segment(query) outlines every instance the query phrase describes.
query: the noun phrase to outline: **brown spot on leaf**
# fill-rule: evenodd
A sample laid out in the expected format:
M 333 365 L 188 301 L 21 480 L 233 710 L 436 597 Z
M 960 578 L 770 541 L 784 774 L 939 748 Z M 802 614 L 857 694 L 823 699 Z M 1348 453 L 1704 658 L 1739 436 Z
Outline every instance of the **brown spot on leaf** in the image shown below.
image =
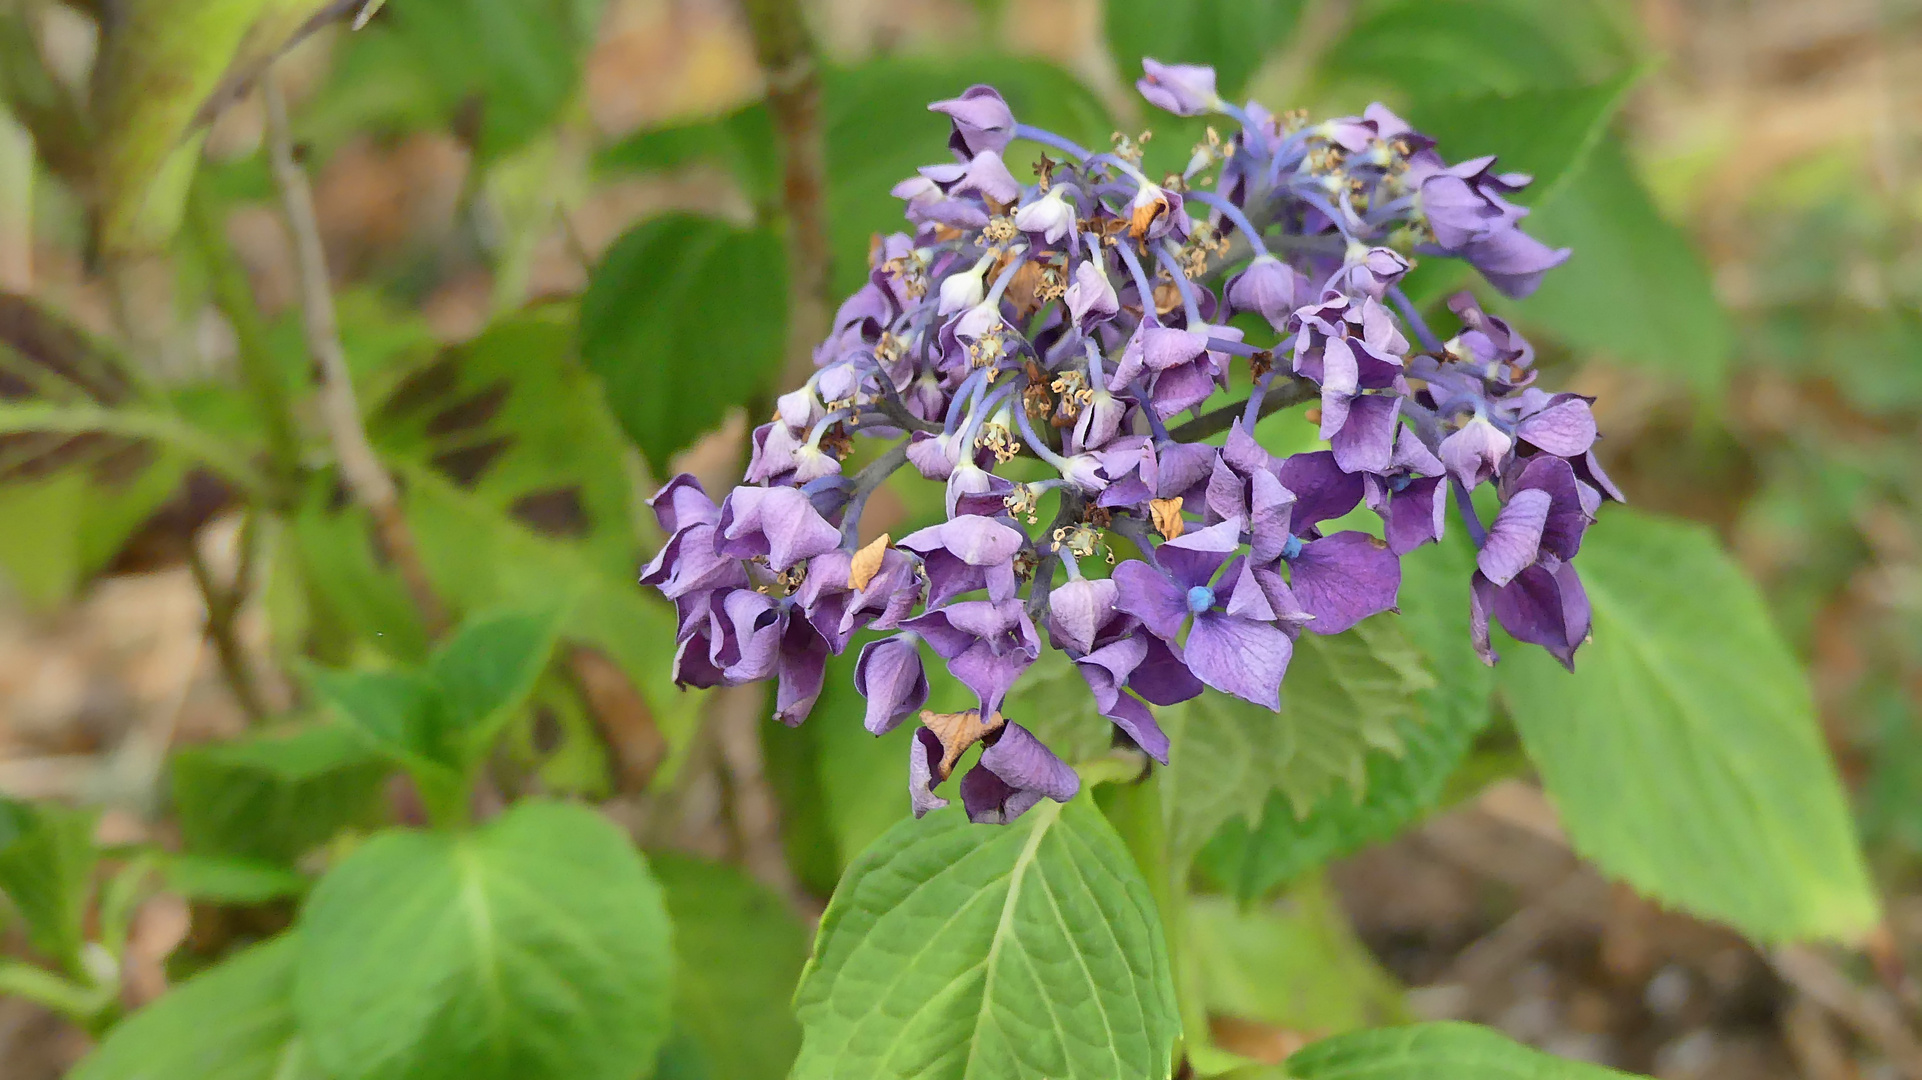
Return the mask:
M 129 396 L 125 374 L 75 327 L 52 315 L 33 299 L 0 291 L 0 346 L 17 354 L 26 363 L 42 369 L 85 393 L 91 399 L 102 404 L 116 404 Z M 12 400 L 35 395 L 36 380 L 26 377 L 8 380 L 0 389 L 0 395 Z
M 473 395 L 442 410 L 429 421 L 426 431 L 432 436 L 444 437 L 482 427 L 498 413 L 511 390 L 510 383 L 502 380 Z
M 386 423 L 396 422 L 453 393 L 458 385 L 459 370 L 456 357 L 448 355 L 408 375 L 388 397 L 379 410 L 379 418 Z
M 510 508 L 510 514 L 533 530 L 544 535 L 561 538 L 579 538 L 587 535 L 592 524 L 577 486 L 528 493 L 516 500 Z
M 515 441 L 512 436 L 503 435 L 489 441 L 436 454 L 432 460 L 433 466 L 463 488 L 472 488 L 493 464 Z

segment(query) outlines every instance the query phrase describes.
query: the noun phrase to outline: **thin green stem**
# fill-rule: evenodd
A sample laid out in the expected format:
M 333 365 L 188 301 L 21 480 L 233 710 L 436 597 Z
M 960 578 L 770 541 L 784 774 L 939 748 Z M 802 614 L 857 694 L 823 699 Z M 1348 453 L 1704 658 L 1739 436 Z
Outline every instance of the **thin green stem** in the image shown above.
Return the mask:
M 242 383 L 265 427 L 277 497 L 290 497 L 300 470 L 301 456 L 300 443 L 286 381 L 267 343 L 267 333 L 246 272 L 226 239 L 219 210 L 203 184 L 195 184 L 189 206 L 191 232 L 208 271 L 214 302 L 234 331 Z

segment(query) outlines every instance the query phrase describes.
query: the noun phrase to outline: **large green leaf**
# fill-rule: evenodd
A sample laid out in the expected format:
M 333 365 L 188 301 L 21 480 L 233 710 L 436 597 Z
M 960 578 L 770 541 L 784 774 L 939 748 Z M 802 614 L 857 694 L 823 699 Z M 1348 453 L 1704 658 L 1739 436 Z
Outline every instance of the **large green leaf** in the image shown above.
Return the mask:
M 375 838 L 333 869 L 316 888 L 299 918 L 301 941 L 294 990 L 295 1013 L 317 1060 L 335 1080 L 628 1080 L 652 1063 L 670 1026 L 672 956 L 666 911 L 647 866 L 619 829 L 586 808 L 558 803 L 522 802 L 480 829 L 457 834 L 392 832 Z
M 186 981 L 112 1029 L 106 1039 L 71 1073 L 71 1080 L 322 1080 L 323 1075 L 304 1050 L 291 1005 L 295 963 L 300 948 L 296 936 L 282 936 L 237 954 Z
M 1735 338 L 1728 316 L 1718 304 L 1706 265 L 1682 230 L 1661 216 L 1618 141 L 1608 138 L 1596 146 L 1583 165 L 1524 223 L 1528 231 L 1549 245 L 1573 248 L 1571 260 L 1547 274 L 1537 293 L 1510 306 L 1526 323 L 1541 327 L 1578 349 L 1659 371 L 1705 390 L 1717 389 L 1725 380 Z M 1633 318 L 1617 317 L 1620 312 L 1634 312 Z
M 325 0 L 127 0 L 105 21 L 91 97 L 98 138 L 93 180 L 102 209 L 101 242 L 112 250 L 139 250 L 162 247 L 178 229 L 199 156 L 208 108 L 233 72 L 255 71 L 327 4 Z
M 1166 948 L 1154 902 L 1119 837 L 1087 800 L 1064 805 L 1045 801 L 1008 826 L 973 826 L 955 809 L 900 823 L 856 861 L 828 906 L 795 1004 L 805 1032 L 794 1080 L 913 1076 L 933 1080 L 991 1076 L 999 1080 L 1165 1080 L 1179 1026 Z
M 116 355 L 31 298 L 0 292 L 0 402 L 29 412 L 40 407 L 45 423 L 8 423 L 0 437 L 0 517 L 9 523 L 0 533 L 0 561 L 17 592 L 34 605 L 49 607 L 65 601 L 120 553 L 130 537 L 181 486 L 190 460 L 186 453 L 158 442 L 110 431 L 115 420 L 130 420 L 137 405 L 135 385 Z M 69 424 L 64 421 L 89 412 L 102 418 L 99 424 Z
M 1179 859 L 1193 855 L 1223 823 L 1238 817 L 1256 823 L 1274 793 L 1284 797 L 1296 815 L 1303 815 L 1344 780 L 1353 792 L 1364 792 L 1369 750 L 1401 753 L 1396 722 L 1415 714 L 1415 693 L 1435 684 L 1391 614 L 1373 618 L 1338 636 L 1302 635 L 1283 683 L 1280 713 L 1211 691 L 1191 701 L 1157 712 L 1172 744 L 1162 795 L 1170 846 Z
M 553 122 L 577 93 L 583 57 L 597 29 L 600 0 L 415 0 L 389 8 L 382 20 L 363 33 L 372 36 L 391 35 L 432 92 L 441 111 L 449 120 L 464 120 L 482 158 L 493 159 L 515 149 Z
M 674 653 L 675 627 L 673 608 L 639 588 L 631 565 L 611 572 L 580 545 L 540 535 L 495 511 L 485 500 L 422 468 L 405 470 L 407 510 L 437 592 L 465 610 L 512 606 L 538 609 L 572 597 L 560 630 L 564 640 L 595 647 L 615 662 L 645 701 L 652 721 L 672 751 L 655 775 L 656 784 L 671 776 L 689 745 L 703 697 L 675 687 L 668 658 Z
M 224 855 L 284 864 L 331 838 L 341 827 L 368 820 L 389 767 L 347 729 L 331 725 L 309 725 L 287 732 L 259 733 L 229 742 L 191 746 L 176 751 L 171 760 L 171 793 L 185 848 L 198 855 Z
M 733 867 L 665 853 L 652 856 L 652 868 L 662 887 L 674 929 L 677 1027 L 693 1045 L 686 1050 L 699 1060 L 701 1073 L 716 1080 L 783 1080 L 799 1050 L 801 1035 L 789 1005 L 808 953 L 808 933 L 782 898 Z
M 1572 85 L 1590 80 L 1570 58 L 1542 19 L 1505 0 L 1397 0 L 1370 6 L 1367 14 L 1353 23 L 1342 38 L 1324 52 L 1318 73 L 1325 82 L 1360 82 L 1370 89 L 1397 88 L 1412 101 L 1434 100 L 1454 95 L 1511 94 L 1534 88 Z
M 1549 200 L 1564 179 L 1577 171 L 1607 131 L 1609 123 L 1640 76 L 1640 71 L 1629 71 L 1592 85 L 1532 89 L 1512 94 L 1446 98 L 1414 105 L 1410 119 L 1421 131 L 1437 140 L 1437 149 L 1451 160 L 1464 160 L 1486 154 L 1500 155 L 1500 169 L 1531 174 L 1535 182 L 1516 198 L 1522 203 L 1541 204 Z
M 29 937 L 35 948 L 76 974 L 85 938 L 84 924 L 97 852 L 93 843 L 94 813 L 51 804 L 32 804 L 0 798 L 0 890 L 25 919 Z
M 1755 588 L 1704 529 L 1617 508 L 1592 531 L 1577 562 L 1593 609 L 1593 636 L 1570 675 L 1537 649 L 1508 646 L 1496 675 L 1516 723 L 1578 853 L 1652 897 L 1767 940 L 1817 937 L 1851 939 L 1874 926 L 1879 911 L 1849 819 L 1846 801 L 1822 740 L 1806 675 L 1775 629 Z
M 1114 125 L 1097 98 L 1067 71 L 1040 61 L 991 56 L 948 58 L 887 58 L 848 68 L 829 68 L 825 74 L 826 149 L 829 179 L 828 206 L 834 252 L 833 279 L 835 296 L 850 294 L 867 279 L 870 241 L 875 235 L 911 230 L 903 215 L 904 204 L 888 195 L 895 183 L 913 176 L 918 166 L 953 160 L 946 147 L 949 119 L 926 108 L 930 102 L 957 96 L 973 83 L 987 83 L 1002 91 L 1018 120 L 1053 131 L 1093 148 L 1106 146 Z M 1039 147 L 1018 141 L 1008 149 L 1008 166 L 1018 179 L 1026 179 Z
M 1294 1031 L 1340 1032 L 1406 1019 L 1400 988 L 1355 936 L 1333 891 L 1317 880 L 1273 904 L 1249 906 L 1221 896 L 1194 897 L 1186 911 L 1186 946 L 1195 965 L 1202 1004 L 1210 1015 L 1232 1017 Z
M 464 766 L 471 766 L 487 754 L 500 730 L 529 697 L 552 652 L 558 632 L 562 609 L 550 605 L 532 611 L 513 609 L 498 610 L 469 618 L 430 658 L 427 669 L 440 690 Z
M 1268 54 L 1282 44 L 1295 27 L 1304 5 L 1303 0 L 1106 0 L 1104 25 L 1108 43 L 1125 77 L 1131 81 L 1140 74 L 1140 59 L 1151 58 L 1167 63 L 1209 64 L 1216 68 L 1219 92 L 1232 100 Z
M 658 475 L 665 475 L 670 457 L 721 422 L 727 411 L 763 391 L 779 368 L 786 316 L 785 264 L 780 237 L 770 229 L 744 229 L 715 218 L 677 212 L 644 221 L 619 239 L 596 267 L 581 309 L 582 355 L 602 381 L 613 410 Z
M 374 370 L 365 377 L 392 385 L 369 412 L 370 433 L 383 453 L 428 466 L 500 513 L 545 536 L 575 542 L 609 573 L 630 574 L 637 559 L 631 513 L 632 485 L 624 464 L 628 447 L 596 381 L 579 360 L 575 311 L 565 305 L 551 305 L 500 320 L 473 341 L 422 356 L 399 372 Z M 406 335 L 404 324 L 389 333 Z
M 1493 674 L 1478 658 L 1469 635 L 1468 584 L 1474 569 L 1474 551 L 1459 528 L 1442 542 L 1404 556 L 1399 621 L 1435 675 L 1434 682 L 1414 695 L 1420 708 L 1402 715 L 1394 722 L 1402 753 L 1371 749 L 1366 758 L 1366 787 L 1359 793 L 1345 785 L 1327 793 L 1302 817 L 1280 792 L 1271 795 L 1257 825 L 1231 819 L 1210 841 L 1199 860 L 1224 886 L 1248 901 L 1329 860 L 1393 836 L 1441 800 L 1445 784 L 1489 719 Z
M 1438 1022 L 1355 1032 L 1318 1041 L 1292 1055 L 1286 1062 L 1287 1075 L 1295 1080 L 1623 1080 L 1628 1074 L 1589 1064 L 1557 1058 L 1518 1043 L 1491 1029 L 1466 1023 Z

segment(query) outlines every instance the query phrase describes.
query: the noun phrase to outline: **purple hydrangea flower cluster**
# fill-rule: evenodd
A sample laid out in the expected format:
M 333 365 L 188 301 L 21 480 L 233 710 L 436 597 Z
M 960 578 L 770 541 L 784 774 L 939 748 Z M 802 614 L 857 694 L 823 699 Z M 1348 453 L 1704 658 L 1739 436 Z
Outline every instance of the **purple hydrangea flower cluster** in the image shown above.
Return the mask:
M 1273 709 L 1298 636 L 1339 633 L 1396 605 L 1401 555 L 1441 537 L 1450 502 L 1479 550 L 1470 606 L 1476 646 L 1490 664 L 1489 619 L 1568 664 L 1589 630 L 1589 605 L 1571 562 L 1602 501 L 1621 498 L 1592 454 L 1597 431 L 1587 398 L 1537 389 L 1529 343 L 1464 293 L 1449 303 L 1462 328 L 1447 342 L 1433 336 L 1398 285 L 1418 255 L 1464 258 L 1501 294 L 1523 296 L 1565 258 L 1520 230 L 1526 211 L 1506 199 L 1530 181 L 1483 158 L 1452 165 L 1386 107 L 1319 123 L 1222 101 L 1209 68 L 1147 62 L 1138 87 L 1151 103 L 1181 116 L 1216 113 L 1240 128 L 1225 141 L 1212 128 L 1183 173 L 1155 181 L 1141 171 L 1138 144 L 1118 136 L 1112 152 L 1094 152 L 1017 121 L 999 93 L 983 85 L 930 107 L 952 119 L 951 161 L 927 166 L 894 188 L 913 230 L 875 240 L 868 283 L 842 304 L 807 384 L 781 397 L 773 420 L 756 430 L 745 482 L 716 505 L 690 476 L 673 479 L 651 503 L 670 539 L 641 576 L 679 607 L 676 680 L 698 688 L 776 679 L 776 718 L 799 725 L 822 690 L 826 662 L 862 631 L 886 632 L 861 649 L 853 677 L 876 735 L 919 713 L 908 774 L 916 814 L 947 804 L 936 792 L 972 745 L 984 748 L 958 789 L 972 820 L 1007 822 L 1044 797 L 1066 801 L 1079 789 L 1077 774 L 1000 707 L 1045 643 L 1068 656 L 1122 739 L 1165 764 L 1170 746 L 1152 711 L 1213 689 Z M 945 487 L 946 520 L 902 538 L 859 539 L 863 509 L 874 489 L 903 467 Z M 1253 435 L 1262 415 L 1306 402 L 1328 448 L 1279 458 Z M 978 698 L 978 708 L 947 714 L 925 711 L 930 651 Z M 1003 156 L 1017 139 L 1042 146 L 1033 183 L 1017 180 Z M 855 435 L 893 443 L 850 473 Z M 1337 527 L 1363 504 L 1381 519 L 1381 533 Z M 1484 525 L 1469 496 L 1492 484 L 1501 509 Z M 1236 385 L 1246 400 L 1203 411 Z M 1275 344 L 1245 340 L 1265 324 Z

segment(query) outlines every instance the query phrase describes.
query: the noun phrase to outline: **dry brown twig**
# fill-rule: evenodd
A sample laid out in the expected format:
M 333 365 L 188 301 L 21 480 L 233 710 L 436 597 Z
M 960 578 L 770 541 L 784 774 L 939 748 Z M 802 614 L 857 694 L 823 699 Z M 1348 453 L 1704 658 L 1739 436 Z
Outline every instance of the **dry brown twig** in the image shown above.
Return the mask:
M 447 613 L 435 594 L 411 530 L 401 510 L 397 486 L 373 449 L 364 428 L 340 338 L 334 301 L 311 186 L 296 156 L 283 93 L 271 74 L 260 82 L 267 108 L 270 160 L 294 242 L 307 347 L 319 371 L 319 409 L 345 485 L 353 498 L 369 511 L 385 551 L 398 571 L 430 637 L 438 637 L 448 624 Z

